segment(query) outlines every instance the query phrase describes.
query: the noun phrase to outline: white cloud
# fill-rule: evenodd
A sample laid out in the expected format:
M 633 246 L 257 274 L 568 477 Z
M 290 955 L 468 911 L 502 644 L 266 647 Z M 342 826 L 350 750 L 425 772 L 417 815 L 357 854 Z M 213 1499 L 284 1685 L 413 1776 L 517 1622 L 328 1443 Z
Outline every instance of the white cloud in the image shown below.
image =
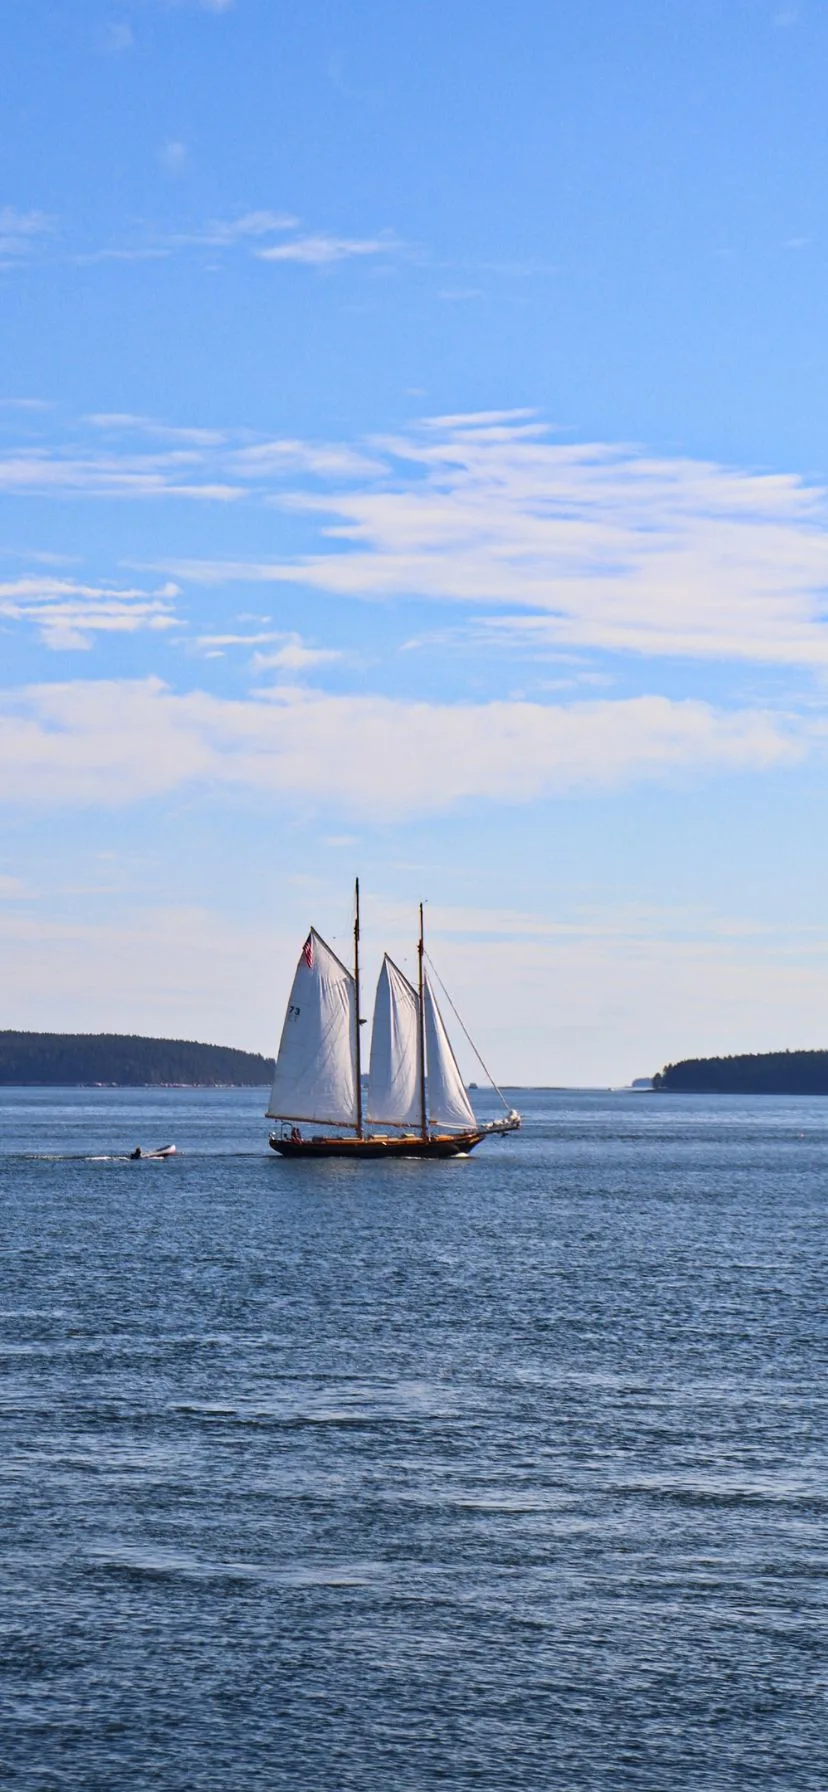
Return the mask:
M 566 791 L 613 788 L 640 777 L 760 770 L 796 762 L 810 744 L 803 731 L 763 711 L 721 712 L 704 703 L 658 697 L 548 705 L 527 702 L 443 705 L 372 697 L 332 696 L 302 688 L 279 687 L 244 702 L 193 691 L 179 696 L 157 679 L 46 684 L 4 694 L 0 713 L 0 792 L 9 802 L 123 805 L 191 784 L 240 786 L 325 810 L 383 818 L 443 811 L 468 798 L 516 805 Z
M 382 462 L 348 446 L 283 439 L 232 445 L 225 432 L 200 426 L 170 425 L 140 414 L 114 412 L 89 414 L 84 420 L 95 433 L 91 447 L 59 444 L 16 448 L 0 454 L 0 491 L 93 498 L 144 498 L 173 496 L 227 502 L 251 493 L 266 497 L 272 487 L 283 487 L 285 479 L 309 475 L 321 480 L 367 480 L 383 472 Z M 112 437 L 105 453 L 100 449 L 100 435 Z
M 161 248 L 153 250 L 128 248 L 103 250 L 81 258 L 85 260 L 103 259 L 108 256 L 136 256 L 151 253 L 169 253 L 171 249 L 203 246 L 218 249 L 247 247 L 256 258 L 266 261 L 290 262 L 319 267 L 350 259 L 396 254 L 403 246 L 393 232 L 385 231 L 374 237 L 358 238 L 326 232 L 303 231 L 299 235 L 300 219 L 292 213 L 261 208 L 247 211 L 234 218 L 213 219 L 199 227 L 165 237 Z M 166 143 L 160 151 L 162 163 L 175 173 L 183 168 L 188 158 L 187 147 L 181 142 Z M 291 232 L 283 242 L 269 242 L 271 237 L 284 237 Z
M 129 262 L 169 257 L 175 250 L 203 247 L 219 250 L 243 247 L 260 260 L 321 267 L 356 258 L 387 256 L 399 253 L 402 246 L 392 232 L 384 232 L 379 237 L 355 238 L 322 232 L 295 234 L 301 221 L 291 213 L 259 209 L 228 219 L 214 219 L 199 227 L 142 243 L 109 246 L 75 255 L 74 260 L 83 265 L 110 260 Z M 189 150 L 182 141 L 172 140 L 162 145 L 158 153 L 161 164 L 169 173 L 182 173 L 189 161 Z M 284 241 L 268 241 L 274 237 L 285 237 Z
M 152 436 L 157 439 L 179 442 L 199 447 L 213 447 L 221 445 L 226 438 L 223 432 L 199 427 L 188 426 L 184 427 L 166 425 L 152 418 L 132 413 L 94 413 L 86 416 L 85 421 L 98 429 L 116 434 L 135 432 Z
M 306 644 L 297 633 L 280 637 L 283 644 L 274 650 L 265 653 L 255 652 L 251 661 L 254 671 L 275 670 L 297 673 L 341 661 L 344 656 L 341 650 L 316 648 Z
M 246 647 L 273 642 L 283 638 L 282 632 L 268 629 L 254 634 L 247 634 L 231 632 L 205 634 L 197 637 L 193 646 L 210 650 L 238 646 Z
M 215 247 L 231 246 L 239 243 L 257 241 L 264 237 L 296 228 L 299 221 L 293 215 L 261 209 L 251 211 L 229 220 L 212 220 L 200 230 L 176 237 L 174 241 L 181 246 L 202 244 Z
M 533 657 L 540 652 L 606 652 L 825 667 L 828 662 L 828 504 L 825 492 L 792 475 L 748 472 L 711 463 L 658 457 L 605 444 L 563 445 L 522 412 L 439 418 L 399 438 L 353 445 L 280 438 L 253 441 L 243 433 L 167 424 L 132 413 L 99 413 L 89 420 L 97 435 L 91 446 L 18 447 L 0 456 L 0 491 L 98 498 L 182 497 L 223 503 L 246 497 L 288 508 L 317 526 L 319 545 L 311 554 L 255 560 L 170 559 L 164 569 L 202 583 L 300 584 L 350 599 L 410 600 L 464 606 L 489 634 Z M 107 453 L 101 451 L 100 431 L 114 437 Z
M 257 258 L 269 262 L 291 262 L 311 266 L 320 267 L 357 257 L 387 255 L 394 252 L 399 246 L 391 236 L 363 239 L 343 237 L 330 234 L 319 233 L 293 238 L 287 242 L 256 251 Z
M 23 212 L 7 205 L 0 208 L 0 266 L 13 265 L 30 254 L 39 239 L 51 232 L 54 227 L 54 220 L 38 210 Z
M 44 645 L 52 650 L 82 650 L 90 647 L 95 634 L 132 633 L 140 629 L 165 630 L 175 625 L 176 618 L 170 601 L 180 594 L 176 586 L 169 583 L 154 593 L 114 587 L 93 585 L 43 575 L 0 582 L 0 619 L 28 623 L 36 628 Z
M 105 27 L 101 42 L 104 53 L 112 55 L 118 55 L 126 53 L 134 47 L 134 36 L 130 24 L 125 20 L 109 22 Z
M 257 443 L 235 451 L 230 464 L 233 472 L 238 476 L 256 481 L 282 479 L 293 474 L 309 473 L 321 478 L 372 478 L 383 474 L 384 468 L 380 460 L 348 445 L 306 442 L 293 438 L 282 438 Z
M 253 672 L 277 669 L 293 673 L 298 673 L 344 660 L 345 656 L 341 650 L 317 648 L 306 644 L 300 635 L 282 630 L 265 629 L 252 633 L 229 632 L 204 634 L 197 637 L 193 645 L 209 658 L 221 657 L 228 647 L 267 647 L 270 651 L 253 653 L 250 663 Z
M 180 173 L 186 166 L 189 159 L 189 152 L 187 147 L 181 140 L 169 139 L 159 149 L 159 160 L 162 166 L 170 173 Z
M 541 426 L 512 417 L 442 418 L 411 435 L 371 446 L 385 457 L 385 475 L 357 489 L 316 496 L 296 491 L 285 502 L 318 518 L 331 545 L 321 552 L 287 562 L 233 564 L 226 576 L 258 582 L 297 581 L 347 597 L 427 599 L 489 608 L 509 606 L 508 627 L 535 645 L 801 664 L 828 663 L 825 594 L 828 583 L 828 510 L 825 493 L 790 475 L 750 473 L 709 463 L 652 456 L 599 443 L 574 446 L 550 442 Z M 223 578 L 216 562 L 201 567 L 204 580 Z
M 111 247 L 74 255 L 73 260 L 79 265 L 91 265 L 99 262 L 112 261 L 129 263 L 169 258 L 171 251 L 166 247 L 137 246 L 133 247 Z
M 143 499 L 175 496 L 206 501 L 231 502 L 245 495 L 242 486 L 205 477 L 203 456 L 197 449 L 179 449 L 168 453 L 123 455 L 44 448 L 0 455 L 0 491 L 32 495 L 93 498 L 126 498 Z

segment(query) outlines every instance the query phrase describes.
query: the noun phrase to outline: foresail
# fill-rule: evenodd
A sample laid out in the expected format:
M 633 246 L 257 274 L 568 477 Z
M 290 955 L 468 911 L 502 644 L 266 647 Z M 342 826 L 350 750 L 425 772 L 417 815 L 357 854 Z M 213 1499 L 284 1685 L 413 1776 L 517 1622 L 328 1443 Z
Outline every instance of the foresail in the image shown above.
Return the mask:
M 424 1004 L 427 1068 L 428 1116 L 431 1126 L 441 1128 L 460 1128 L 475 1127 L 477 1122 L 440 1013 L 426 976 L 424 988 Z
M 354 977 L 312 928 L 299 959 L 283 1027 L 267 1116 L 356 1127 L 357 1114 L 355 1060 L 356 1013 Z
M 386 955 L 384 959 L 377 986 L 371 1044 L 369 1082 L 366 1116 L 372 1122 L 398 1126 L 408 1126 L 419 1122 L 421 1110 L 418 1038 L 418 996 L 410 983 Z

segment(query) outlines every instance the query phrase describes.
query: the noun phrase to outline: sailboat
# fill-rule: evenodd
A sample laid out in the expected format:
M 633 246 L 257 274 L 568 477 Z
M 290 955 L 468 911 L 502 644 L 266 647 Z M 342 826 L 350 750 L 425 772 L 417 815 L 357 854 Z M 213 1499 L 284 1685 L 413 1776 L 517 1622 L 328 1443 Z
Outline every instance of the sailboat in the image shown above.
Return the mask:
M 419 910 L 418 980 L 416 989 L 387 953 L 383 959 L 375 1000 L 367 1092 L 363 1091 L 361 1052 L 359 883 L 356 879 L 353 970 L 347 967 L 312 927 L 299 957 L 283 1026 L 267 1117 L 282 1123 L 269 1136 L 270 1147 L 284 1157 L 453 1157 L 467 1154 L 487 1136 L 515 1131 L 521 1116 L 504 1101 L 504 1118 L 483 1124 L 475 1117 L 436 998 L 426 963 L 422 903 Z M 303 1132 L 306 1125 L 334 1130 Z

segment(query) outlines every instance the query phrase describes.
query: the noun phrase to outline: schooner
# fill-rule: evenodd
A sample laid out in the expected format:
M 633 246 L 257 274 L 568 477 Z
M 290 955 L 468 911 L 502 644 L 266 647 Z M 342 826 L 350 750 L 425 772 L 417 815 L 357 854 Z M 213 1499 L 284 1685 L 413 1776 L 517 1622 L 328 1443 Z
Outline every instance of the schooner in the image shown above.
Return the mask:
M 362 1076 L 359 954 L 360 940 L 359 883 L 357 878 L 353 970 L 347 967 L 312 927 L 300 954 L 285 1016 L 267 1116 L 282 1123 L 270 1134 L 269 1145 L 282 1156 L 345 1157 L 450 1157 L 468 1153 L 486 1136 L 517 1130 L 521 1118 L 502 1098 L 504 1119 L 483 1124 L 475 1117 L 433 989 L 426 963 L 422 902 L 419 909 L 418 980 L 416 989 L 386 953 L 383 960 L 376 993 L 366 1094 Z M 302 1132 L 303 1124 L 339 1130 Z

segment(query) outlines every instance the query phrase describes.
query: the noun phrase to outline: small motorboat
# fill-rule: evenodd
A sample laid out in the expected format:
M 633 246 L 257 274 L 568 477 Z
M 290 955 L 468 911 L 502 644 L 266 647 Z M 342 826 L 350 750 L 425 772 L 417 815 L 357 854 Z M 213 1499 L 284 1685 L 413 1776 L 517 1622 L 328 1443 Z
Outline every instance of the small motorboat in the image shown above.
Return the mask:
M 142 1149 L 139 1145 L 129 1154 L 130 1160 L 154 1160 L 170 1158 L 176 1154 L 176 1147 L 173 1143 L 162 1147 L 150 1150 Z

